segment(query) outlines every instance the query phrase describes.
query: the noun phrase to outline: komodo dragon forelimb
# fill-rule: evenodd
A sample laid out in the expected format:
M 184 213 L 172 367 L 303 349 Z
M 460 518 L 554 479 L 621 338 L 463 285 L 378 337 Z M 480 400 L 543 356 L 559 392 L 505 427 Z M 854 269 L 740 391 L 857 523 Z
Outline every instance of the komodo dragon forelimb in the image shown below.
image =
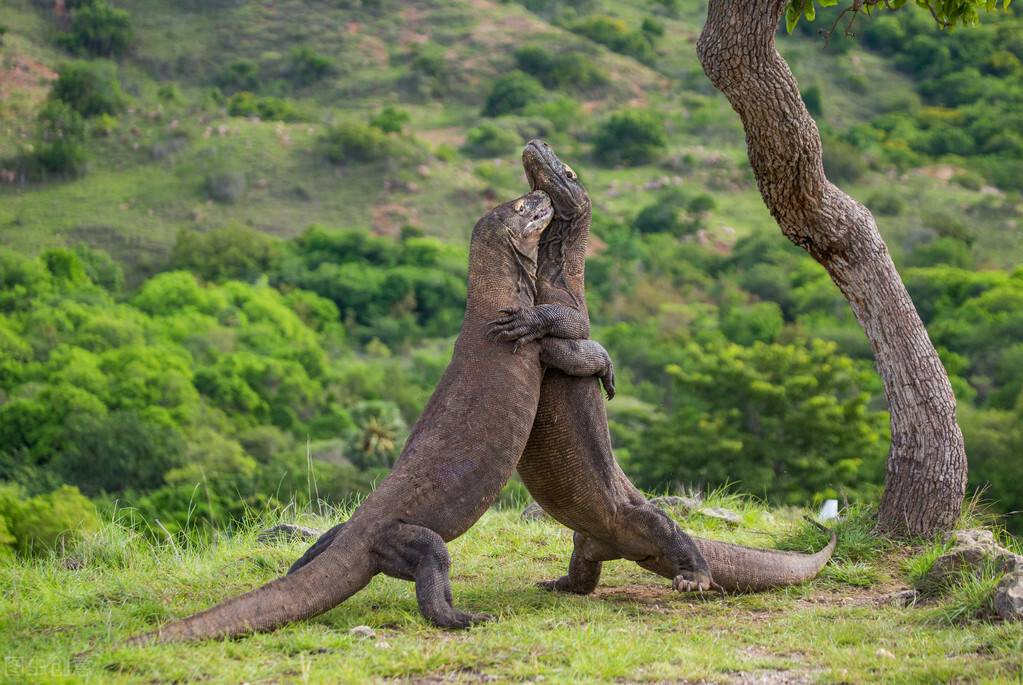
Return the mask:
M 526 442 L 536 410 L 542 373 L 540 343 L 527 344 L 514 355 L 509 344 L 488 340 L 485 325 L 504 309 L 531 306 L 534 301 L 538 243 L 553 214 L 550 198 L 539 190 L 489 211 L 474 227 L 471 241 L 465 318 L 449 365 L 409 437 L 395 467 L 346 522 L 319 540 L 288 574 L 250 592 L 131 640 L 130 644 L 231 636 L 278 626 L 322 613 L 361 590 L 378 572 L 414 582 L 420 611 L 435 625 L 459 629 L 490 617 L 458 610 L 453 606 L 449 576 L 450 560 L 445 543 L 461 535 L 488 509 L 514 470 Z M 579 347 L 592 353 L 565 365 L 569 371 L 591 369 L 593 342 Z
M 604 403 L 594 382 L 548 370 L 543 381 L 538 412 L 517 472 L 534 498 L 552 517 L 575 531 L 575 544 L 567 575 L 543 587 L 587 594 L 598 585 L 602 561 L 623 558 L 670 579 L 676 591 L 697 590 L 719 587 L 729 590 L 759 590 L 802 582 L 816 575 L 831 556 L 835 539 L 814 556 L 748 548 L 688 536 L 665 513 L 652 506 L 623 473 L 613 455 Z M 491 323 L 488 333 L 497 340 L 548 342 L 547 336 L 588 337 L 589 321 L 585 300 L 584 267 L 591 216 L 590 198 L 573 170 L 562 162 L 545 142 L 532 140 L 523 151 L 523 165 L 532 188 L 547 192 L 555 206 L 555 218 L 540 242 L 536 305 L 510 309 Z

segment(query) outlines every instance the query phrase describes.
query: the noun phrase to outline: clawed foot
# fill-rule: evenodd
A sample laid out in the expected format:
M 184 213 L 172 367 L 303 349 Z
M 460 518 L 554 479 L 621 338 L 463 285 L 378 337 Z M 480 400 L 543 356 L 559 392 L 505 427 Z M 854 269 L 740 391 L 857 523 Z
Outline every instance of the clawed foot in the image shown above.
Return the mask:
M 709 576 L 697 573 L 688 578 L 685 574 L 680 574 L 675 577 L 673 581 L 673 588 L 679 592 L 698 592 L 702 594 L 705 591 L 713 590 L 724 594 L 724 589 L 712 580 Z
M 511 307 L 499 309 L 503 316 L 488 323 L 489 329 L 487 335 L 489 339 L 501 342 L 509 342 L 514 341 L 513 353 L 517 353 L 520 347 L 534 340 L 541 338 L 545 333 L 543 326 L 537 315 L 530 309 L 525 309 L 518 307 Z
M 438 627 L 450 629 L 466 629 L 475 624 L 496 620 L 492 614 L 464 612 L 452 609 L 447 615 L 434 621 Z
M 615 377 L 613 364 L 609 363 L 607 369 L 604 373 L 599 376 L 601 384 L 603 385 L 608 401 L 612 400 L 615 395 Z

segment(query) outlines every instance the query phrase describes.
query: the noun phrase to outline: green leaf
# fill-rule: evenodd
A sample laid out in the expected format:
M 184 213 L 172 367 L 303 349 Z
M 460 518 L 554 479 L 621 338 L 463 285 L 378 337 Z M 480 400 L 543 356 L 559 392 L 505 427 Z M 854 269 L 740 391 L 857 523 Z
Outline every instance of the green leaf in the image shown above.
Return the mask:
M 801 10 L 795 5 L 800 0 L 794 0 L 788 7 L 786 11 L 786 29 L 788 33 L 792 33 L 792 32 L 798 23 L 801 16 Z
M 816 11 L 815 4 L 814 0 L 806 0 L 804 8 L 805 15 L 808 21 L 813 22 L 816 16 Z

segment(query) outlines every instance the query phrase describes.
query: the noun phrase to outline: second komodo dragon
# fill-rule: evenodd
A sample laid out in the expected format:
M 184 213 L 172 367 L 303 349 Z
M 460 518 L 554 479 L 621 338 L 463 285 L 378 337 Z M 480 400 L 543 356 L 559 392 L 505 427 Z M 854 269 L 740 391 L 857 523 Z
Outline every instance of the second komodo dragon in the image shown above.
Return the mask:
M 613 454 L 603 398 L 593 380 L 570 377 L 551 368 L 544 377 L 538 411 L 518 471 L 532 496 L 552 517 L 575 531 L 574 546 L 567 575 L 543 584 L 546 588 L 583 594 L 594 591 L 600 577 L 602 561 L 625 558 L 673 581 L 675 590 L 705 589 L 714 586 L 733 591 L 753 591 L 800 583 L 814 577 L 828 561 L 835 545 L 834 534 L 826 547 L 812 555 L 751 548 L 687 536 L 666 513 L 651 505 L 622 472 Z M 490 333 L 495 339 L 523 344 L 546 336 L 585 338 L 590 334 L 584 287 L 584 266 L 591 219 L 591 201 L 576 175 L 543 141 L 531 141 L 523 150 L 523 165 L 532 189 L 545 191 L 553 201 L 556 216 L 540 242 L 536 306 L 511 308 L 492 323 Z M 688 572 L 705 560 L 704 573 L 695 577 Z
M 292 572 L 250 592 L 131 640 L 130 644 L 232 636 L 270 629 L 327 611 L 362 589 L 378 572 L 414 582 L 418 604 L 424 616 L 439 627 L 461 628 L 490 617 L 458 610 L 453 606 L 449 574 L 450 560 L 445 543 L 461 535 L 487 510 L 514 470 L 530 430 L 537 407 L 543 363 L 563 365 L 569 372 L 600 375 L 611 382 L 608 355 L 596 343 L 552 340 L 526 345 L 513 355 L 511 345 L 487 340 L 485 324 L 503 308 L 533 305 L 538 240 L 554 214 L 549 196 L 536 191 L 499 206 L 477 221 L 471 237 L 466 313 L 451 361 L 415 426 L 393 471 L 359 507 L 344 526 L 333 529 L 296 564 Z M 576 349 L 586 353 L 573 358 Z

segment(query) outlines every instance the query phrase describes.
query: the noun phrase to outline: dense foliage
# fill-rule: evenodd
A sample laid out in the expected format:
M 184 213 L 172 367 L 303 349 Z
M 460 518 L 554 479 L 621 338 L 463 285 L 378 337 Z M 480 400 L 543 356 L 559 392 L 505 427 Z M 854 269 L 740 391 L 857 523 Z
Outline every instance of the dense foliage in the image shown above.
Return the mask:
M 389 468 L 445 364 L 463 312 L 468 229 L 484 209 L 525 189 L 516 158 L 523 140 L 543 136 L 570 160 L 595 195 L 595 227 L 586 274 L 595 336 L 610 349 L 619 370 L 619 396 L 609 405 L 615 446 L 630 476 L 647 488 L 736 486 L 779 503 L 804 503 L 832 496 L 871 497 L 881 482 L 889 436 L 884 401 L 867 340 L 824 270 L 781 237 L 757 194 L 736 116 L 700 72 L 691 48 L 707 3 L 689 0 L 623 2 L 527 0 L 478 7 L 462 2 L 417 4 L 414 16 L 397 2 L 290 3 L 286 12 L 261 3 L 207 3 L 199 13 L 170 2 L 75 0 L 57 17 L 51 3 L 14 0 L 3 62 L 28 70 L 0 109 L 0 230 L 12 246 L 0 252 L 0 482 L 0 545 L 24 553 L 56 547 L 77 519 L 86 527 L 113 504 L 137 507 L 170 530 L 187 525 L 228 525 L 251 506 L 360 494 Z M 820 35 L 846 3 L 806 2 L 818 20 L 779 40 L 823 133 L 826 171 L 872 209 L 954 382 L 975 486 L 986 486 L 999 511 L 1023 510 L 1017 482 L 1023 474 L 1023 272 L 1011 269 L 1021 256 L 1023 21 L 1011 13 L 984 14 L 982 25 L 943 33 L 923 5 L 858 18 L 851 38 L 839 28 L 825 44 Z M 931 4 L 940 12 L 968 11 L 978 0 Z M 33 59 L 53 70 L 32 74 Z

